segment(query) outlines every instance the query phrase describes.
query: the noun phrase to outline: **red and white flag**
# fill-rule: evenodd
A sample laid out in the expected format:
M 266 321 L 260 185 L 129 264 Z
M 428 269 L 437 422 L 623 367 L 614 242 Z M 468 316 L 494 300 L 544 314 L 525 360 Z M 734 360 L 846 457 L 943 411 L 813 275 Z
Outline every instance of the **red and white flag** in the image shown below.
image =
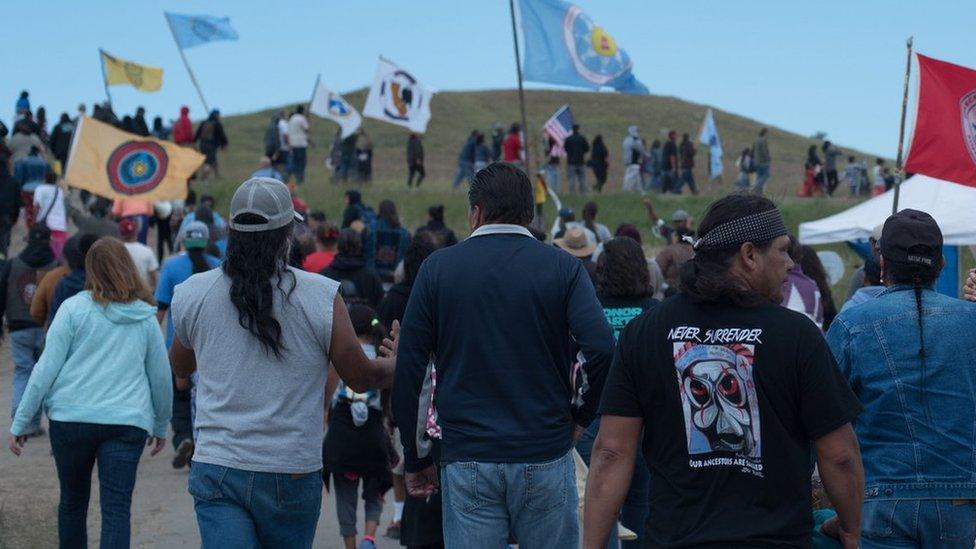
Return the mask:
M 904 168 L 906 172 L 917 173 L 969 186 L 976 186 L 976 70 L 917 54 L 920 78 L 917 114 L 914 132 Z

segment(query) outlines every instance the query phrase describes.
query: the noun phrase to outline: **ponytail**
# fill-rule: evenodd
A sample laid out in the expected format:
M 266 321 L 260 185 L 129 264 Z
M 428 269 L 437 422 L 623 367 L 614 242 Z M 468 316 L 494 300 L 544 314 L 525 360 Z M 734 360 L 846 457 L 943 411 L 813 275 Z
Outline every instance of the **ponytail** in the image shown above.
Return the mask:
M 192 265 L 192 273 L 196 274 L 208 271 L 211 267 L 204 256 L 204 250 L 199 248 L 191 248 L 186 250 Z

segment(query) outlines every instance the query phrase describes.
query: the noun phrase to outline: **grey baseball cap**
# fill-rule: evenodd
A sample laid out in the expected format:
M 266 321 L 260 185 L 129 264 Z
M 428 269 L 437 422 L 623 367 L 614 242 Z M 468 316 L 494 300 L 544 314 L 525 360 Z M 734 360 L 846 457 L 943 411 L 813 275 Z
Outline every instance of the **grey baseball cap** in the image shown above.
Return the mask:
M 196 248 L 201 249 L 206 248 L 209 242 L 209 229 L 205 223 L 198 221 L 192 221 L 184 228 L 180 235 L 180 241 L 185 249 L 189 249 Z
M 304 221 L 303 217 L 295 212 L 290 191 L 282 182 L 272 178 L 262 177 L 254 177 L 242 183 L 233 196 L 230 206 L 230 214 L 229 227 L 234 230 L 242 232 L 258 232 L 274 230 L 286 226 L 293 220 Z M 246 213 L 254 214 L 268 220 L 264 223 L 250 224 L 239 224 L 234 221 L 237 216 Z
M 679 209 L 675 211 L 672 215 L 671 220 L 674 221 L 687 221 L 690 217 L 688 213 L 684 210 Z

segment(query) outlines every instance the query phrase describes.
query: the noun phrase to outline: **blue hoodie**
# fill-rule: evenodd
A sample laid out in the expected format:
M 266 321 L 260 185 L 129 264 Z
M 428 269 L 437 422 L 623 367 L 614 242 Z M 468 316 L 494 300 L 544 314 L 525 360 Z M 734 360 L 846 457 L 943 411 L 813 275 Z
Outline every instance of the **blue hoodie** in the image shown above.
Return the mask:
M 155 316 L 156 308 L 142 301 L 101 305 L 93 301 L 90 292 L 84 291 L 63 302 L 48 331 L 44 351 L 34 368 L 12 424 L 11 433 L 20 436 L 27 431 L 28 424 L 43 404 L 50 419 L 58 421 L 133 426 L 146 430 L 149 435 L 164 438 L 171 415 L 172 399 L 172 382 L 165 344 Z

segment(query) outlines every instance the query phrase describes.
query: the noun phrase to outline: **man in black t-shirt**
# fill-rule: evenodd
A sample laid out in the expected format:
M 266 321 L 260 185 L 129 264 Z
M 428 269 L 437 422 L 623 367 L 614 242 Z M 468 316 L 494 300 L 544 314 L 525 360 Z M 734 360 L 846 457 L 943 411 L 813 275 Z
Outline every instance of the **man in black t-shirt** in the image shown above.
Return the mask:
M 840 373 L 821 333 L 806 317 L 779 306 L 783 284 L 793 263 L 786 252 L 790 242 L 780 213 L 768 199 L 753 195 L 731 195 L 713 204 L 700 225 L 695 258 L 682 266 L 680 293 L 631 322 L 622 332 L 602 398 L 600 431 L 593 450 L 585 501 L 584 548 L 603 547 L 627 490 L 639 441 L 651 475 L 651 501 L 644 547 L 810 547 L 812 534 L 811 451 L 815 450 L 821 478 L 839 517 L 826 523 L 823 532 L 840 538 L 845 547 L 857 547 L 864 482 L 859 449 L 850 422 L 862 408 Z
M 679 153 L 677 142 L 677 133 L 673 130 L 668 133 L 668 139 L 663 146 L 662 153 L 662 193 L 675 192 L 680 192 L 680 182 L 678 169 L 679 163 L 678 157 Z

